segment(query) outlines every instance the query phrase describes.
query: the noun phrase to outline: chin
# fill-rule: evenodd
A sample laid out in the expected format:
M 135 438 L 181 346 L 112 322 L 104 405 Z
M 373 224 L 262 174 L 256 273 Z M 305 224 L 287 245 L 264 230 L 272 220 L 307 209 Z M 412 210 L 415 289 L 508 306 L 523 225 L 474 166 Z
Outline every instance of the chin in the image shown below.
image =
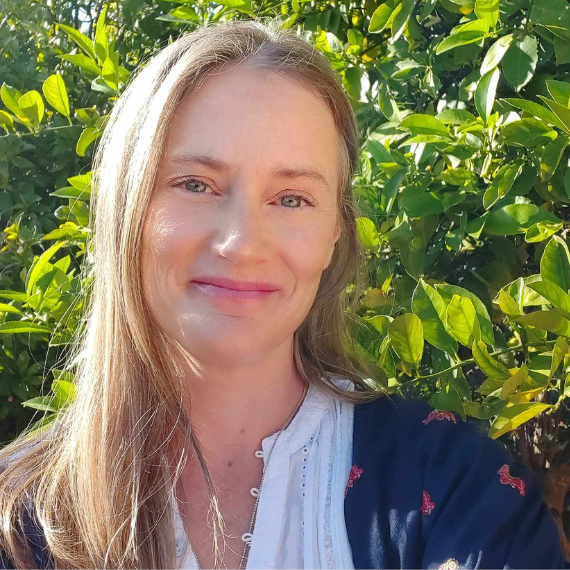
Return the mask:
M 262 342 L 263 339 L 267 340 L 267 335 L 261 334 L 257 326 L 248 331 L 231 332 L 227 330 L 223 331 L 209 331 L 189 332 L 185 339 L 196 339 L 191 342 L 179 341 L 186 351 L 199 361 L 204 363 L 211 362 L 216 365 L 245 363 L 257 361 L 270 350 L 266 342 Z

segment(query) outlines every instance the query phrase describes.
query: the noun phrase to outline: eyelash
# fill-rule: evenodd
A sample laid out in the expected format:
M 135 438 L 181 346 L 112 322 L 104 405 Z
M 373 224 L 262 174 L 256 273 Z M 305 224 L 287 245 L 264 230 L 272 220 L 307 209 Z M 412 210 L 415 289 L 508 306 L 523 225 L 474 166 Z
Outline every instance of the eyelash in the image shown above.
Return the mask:
M 314 201 L 300 194 L 293 192 L 289 192 L 279 197 L 281 199 L 291 197 L 297 197 L 306 202 L 309 206 L 307 207 L 313 207 L 317 204 Z M 209 185 L 203 181 L 199 179 L 193 177 L 189 177 L 178 182 L 173 186 L 181 187 L 185 184 L 189 182 L 200 182 L 202 183 L 211 189 Z M 287 208 L 293 210 L 302 210 L 308 206 L 301 206 L 297 208 Z M 196 192 L 193 194 L 202 194 L 197 192 Z

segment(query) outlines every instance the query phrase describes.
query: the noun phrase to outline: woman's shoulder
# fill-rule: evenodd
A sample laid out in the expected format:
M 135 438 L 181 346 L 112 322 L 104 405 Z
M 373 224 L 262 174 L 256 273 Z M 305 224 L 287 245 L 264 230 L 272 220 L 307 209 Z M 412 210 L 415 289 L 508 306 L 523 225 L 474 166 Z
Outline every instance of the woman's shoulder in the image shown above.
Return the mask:
M 500 443 L 488 437 L 481 422 L 470 420 L 464 421 L 458 413 L 435 409 L 426 402 L 417 400 L 406 400 L 400 397 L 386 396 L 372 402 L 355 405 L 353 430 L 354 456 L 373 458 L 380 463 L 389 456 L 394 467 L 404 470 L 412 469 L 428 478 L 434 472 L 443 480 L 455 480 L 457 475 L 473 470 L 498 470 L 506 464 L 511 464 L 514 460 Z
M 412 438 L 416 440 L 420 438 L 447 437 L 464 433 L 478 433 L 484 437 L 475 424 L 469 421 L 464 422 L 457 413 L 433 409 L 426 401 L 405 399 L 399 396 L 385 395 L 373 401 L 356 404 L 354 414 L 356 426 L 372 435 L 393 433 L 401 439 Z
M 355 405 L 352 481 L 348 492 L 347 515 L 351 521 L 353 541 L 359 541 L 354 532 L 375 532 L 377 541 L 405 530 L 406 542 L 381 549 L 363 544 L 365 559 L 358 561 L 363 565 L 382 562 L 400 567 L 437 567 L 449 560 L 458 561 L 458 567 L 516 568 L 566 568 L 560 549 L 556 525 L 544 501 L 537 477 L 530 469 L 516 462 L 500 444 L 488 437 L 477 422 L 465 421 L 457 414 L 434 409 L 427 403 L 388 396 L 369 403 Z

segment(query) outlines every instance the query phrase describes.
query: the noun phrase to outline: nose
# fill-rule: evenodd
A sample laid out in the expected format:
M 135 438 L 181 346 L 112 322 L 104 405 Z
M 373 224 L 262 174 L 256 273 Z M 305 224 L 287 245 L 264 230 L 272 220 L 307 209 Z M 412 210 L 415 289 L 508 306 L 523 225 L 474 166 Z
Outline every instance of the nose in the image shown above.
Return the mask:
M 226 258 L 237 265 L 258 264 L 268 260 L 270 252 L 270 236 L 271 232 L 270 223 L 259 196 L 254 192 L 247 193 L 236 188 L 232 191 L 231 196 L 227 201 L 216 222 L 217 230 L 212 246 L 216 254 Z

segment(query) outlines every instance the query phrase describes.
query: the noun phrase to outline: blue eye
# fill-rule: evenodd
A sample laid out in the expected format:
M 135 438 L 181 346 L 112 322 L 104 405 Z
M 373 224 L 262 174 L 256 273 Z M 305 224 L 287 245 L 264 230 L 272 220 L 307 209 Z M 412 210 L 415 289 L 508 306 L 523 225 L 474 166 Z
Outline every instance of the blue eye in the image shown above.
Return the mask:
M 303 201 L 310 206 L 314 206 L 314 203 L 309 200 L 309 199 L 302 196 L 294 193 L 290 193 L 283 196 L 281 196 L 280 200 L 287 200 L 290 205 L 296 203 L 300 206 L 286 206 L 291 209 L 303 209 L 304 206 L 300 205 Z
M 282 201 L 286 201 L 283 203 L 288 203 L 289 206 L 295 205 L 292 203 L 296 202 L 300 204 L 301 199 L 299 196 L 293 195 L 286 195 L 281 198 Z
M 183 181 L 184 188 L 194 193 L 204 193 L 208 187 L 204 182 L 196 179 L 190 179 L 184 182 Z

